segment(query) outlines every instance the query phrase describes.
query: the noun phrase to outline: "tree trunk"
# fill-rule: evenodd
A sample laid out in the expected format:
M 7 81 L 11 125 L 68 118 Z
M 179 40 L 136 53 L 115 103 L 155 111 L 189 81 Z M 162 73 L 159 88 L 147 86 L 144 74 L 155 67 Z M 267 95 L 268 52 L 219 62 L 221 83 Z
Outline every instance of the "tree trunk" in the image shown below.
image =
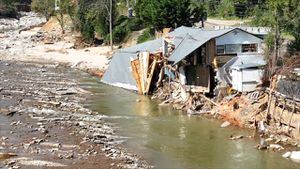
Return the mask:
M 113 37 L 112 32 L 112 7 L 113 3 L 112 5 L 113 1 L 114 0 L 110 0 L 110 11 L 109 9 L 110 13 L 109 11 L 110 23 L 110 27 L 109 25 L 110 29 L 110 43 L 111 51 L 113 51 L 113 39 L 112 35 Z
M 277 61 L 279 57 L 279 49 L 280 43 L 279 45 L 280 37 L 279 23 L 278 18 L 280 16 L 276 16 L 278 15 L 277 12 L 278 9 L 276 7 L 275 12 L 275 53 L 274 57 L 272 61 L 272 67 L 271 72 L 272 70 L 271 75 L 273 75 L 275 73 L 277 65 Z

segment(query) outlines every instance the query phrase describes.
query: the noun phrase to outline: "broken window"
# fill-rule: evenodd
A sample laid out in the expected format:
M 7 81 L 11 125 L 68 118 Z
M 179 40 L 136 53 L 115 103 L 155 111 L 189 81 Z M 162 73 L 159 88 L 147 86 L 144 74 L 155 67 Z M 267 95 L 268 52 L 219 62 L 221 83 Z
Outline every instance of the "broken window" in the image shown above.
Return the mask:
M 243 44 L 242 47 L 242 53 L 251 52 L 257 52 L 257 44 Z
M 241 45 L 237 44 L 226 44 L 225 47 L 225 53 L 228 54 L 234 54 L 242 52 L 241 51 Z
M 225 46 L 223 45 L 217 45 L 217 54 L 224 54 L 225 52 Z

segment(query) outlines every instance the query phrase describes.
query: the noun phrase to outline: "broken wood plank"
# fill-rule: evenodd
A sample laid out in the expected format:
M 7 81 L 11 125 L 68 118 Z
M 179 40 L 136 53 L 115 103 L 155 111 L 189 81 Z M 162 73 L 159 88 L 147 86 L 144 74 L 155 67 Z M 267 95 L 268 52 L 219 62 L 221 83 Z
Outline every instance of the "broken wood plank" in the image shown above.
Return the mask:
M 140 73 L 141 83 L 142 93 L 145 93 L 147 80 L 148 70 L 149 64 L 148 66 L 149 62 L 149 52 L 143 52 L 139 54 L 140 68 Z
M 156 67 L 157 62 L 156 61 L 155 59 L 152 64 L 151 70 L 148 79 L 147 77 L 147 82 L 145 92 L 144 90 L 145 93 L 144 94 L 148 95 L 152 81 L 154 72 Z
M 131 60 L 131 65 L 133 76 L 136 81 L 138 89 L 138 93 L 141 94 L 142 94 L 142 90 L 140 78 L 140 74 L 139 69 L 140 71 L 139 65 L 139 61 L 140 60 L 136 59 L 132 61 Z
M 220 107 L 218 106 L 221 106 L 212 100 L 208 98 L 204 95 L 203 94 L 199 94 L 201 97 L 210 102 L 216 106 Z

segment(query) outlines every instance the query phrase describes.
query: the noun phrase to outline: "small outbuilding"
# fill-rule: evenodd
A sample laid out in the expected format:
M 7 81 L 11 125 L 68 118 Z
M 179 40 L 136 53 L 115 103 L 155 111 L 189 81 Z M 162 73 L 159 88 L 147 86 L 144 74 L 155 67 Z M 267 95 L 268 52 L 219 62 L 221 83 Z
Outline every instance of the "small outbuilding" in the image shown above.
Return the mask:
M 237 65 L 231 68 L 232 80 L 232 88 L 240 92 L 247 92 L 254 91 L 256 87 L 260 82 L 261 84 L 261 79 L 263 76 L 263 66 L 265 65 L 249 63 L 251 64 L 249 64 Z

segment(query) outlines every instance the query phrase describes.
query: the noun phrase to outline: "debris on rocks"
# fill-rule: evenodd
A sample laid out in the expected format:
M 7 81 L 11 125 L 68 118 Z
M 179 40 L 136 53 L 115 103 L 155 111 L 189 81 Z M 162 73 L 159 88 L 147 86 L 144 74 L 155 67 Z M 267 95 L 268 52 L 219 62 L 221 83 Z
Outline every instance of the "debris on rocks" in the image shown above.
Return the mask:
M 220 127 L 223 128 L 227 127 L 231 125 L 231 123 L 227 121 L 226 121 L 222 123 Z
M 243 135 L 239 135 L 237 136 L 230 136 L 230 139 L 233 140 L 243 139 L 245 137 Z
M 277 144 L 270 144 L 269 147 L 270 150 L 279 151 L 283 150 L 284 149 L 281 145 Z
M 9 159 L 9 158 L 17 156 L 17 154 L 11 153 L 0 153 L 0 158 L 1 160 L 5 159 Z

